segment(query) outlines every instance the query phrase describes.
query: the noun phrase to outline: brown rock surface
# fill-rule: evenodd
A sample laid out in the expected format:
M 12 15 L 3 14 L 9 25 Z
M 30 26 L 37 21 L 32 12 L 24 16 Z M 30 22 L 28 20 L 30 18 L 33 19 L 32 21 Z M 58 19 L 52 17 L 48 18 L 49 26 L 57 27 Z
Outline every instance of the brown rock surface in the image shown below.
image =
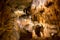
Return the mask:
M 32 0 L 0 0 L 0 40 L 30 40 L 28 39 L 35 40 L 39 40 L 41 36 L 42 37 L 43 39 L 40 40 L 42 40 L 44 40 L 44 38 L 46 38 L 47 37 L 52 37 L 50 38 L 45 39 L 47 40 L 59 40 L 60 38 L 54 37 L 56 33 L 58 37 L 59 35 L 60 37 L 60 31 L 59 33 L 60 29 L 60 1 L 58 0 L 39 0 L 35 1 L 33 0 L 33 3 L 32 3 Z M 42 30 L 41 35 L 40 37 L 38 37 L 37 35 L 37 39 L 32 39 L 32 32 L 34 36 L 34 34 L 33 29 L 34 30 L 36 29 L 32 28 L 36 26 L 37 25 L 41 26 L 42 25 L 44 29 Z M 27 17 L 26 18 L 20 17 L 23 16 L 23 14 L 20 13 L 24 13 L 24 15 L 27 15 L 23 17 Z M 25 11 L 25 13 L 21 10 L 25 10 L 24 9 L 27 8 Z M 23 19 L 27 19 L 26 20 L 22 20 L 21 22 L 21 18 Z M 18 12 L 14 12 L 17 10 L 20 10 Z M 33 19 L 30 18 L 29 20 L 29 16 L 33 17 L 31 18 Z M 31 9 L 29 8 L 30 4 L 31 6 Z M 31 2 L 32 4 L 33 5 L 31 5 Z M 30 25 L 33 24 L 32 26 Z M 30 29 L 31 29 L 33 30 L 29 30 Z M 24 26 L 21 26 L 22 25 Z M 27 38 L 24 38 L 25 37 Z

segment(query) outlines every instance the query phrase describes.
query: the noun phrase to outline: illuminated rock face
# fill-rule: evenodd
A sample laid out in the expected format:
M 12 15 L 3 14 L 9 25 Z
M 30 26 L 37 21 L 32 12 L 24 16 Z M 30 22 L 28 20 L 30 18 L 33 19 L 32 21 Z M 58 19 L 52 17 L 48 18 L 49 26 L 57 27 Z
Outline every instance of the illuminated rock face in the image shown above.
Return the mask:
M 21 0 L 0 0 L 0 3 L 1 5 L 0 5 L 0 24 L 1 26 L 0 26 L 0 40 L 19 40 L 20 39 L 20 28 L 17 23 L 18 16 L 21 15 L 19 14 L 20 13 L 19 11 L 20 11 L 20 9 L 24 9 L 26 5 L 28 5 L 31 1 L 28 1 L 28 0 L 22 0 L 22 1 Z M 16 9 L 18 12 L 16 12 Z M 27 1 L 28 1 L 28 2 Z M 19 14 L 19 15 L 18 14 Z
M 44 0 L 46 1 L 41 0 L 46 3 L 39 5 L 35 4 L 37 3 L 32 3 L 35 5 L 31 6 L 31 10 L 33 10 L 31 12 L 33 16 L 36 15 L 34 16 L 36 16 L 39 23 L 43 25 L 44 29 L 43 31 L 44 35 L 44 37 L 49 37 L 53 35 L 55 34 L 53 33 L 57 33 L 59 30 L 60 25 L 60 21 L 59 16 L 60 18 L 59 14 L 60 16 L 60 8 L 58 7 L 59 5 L 57 4 L 60 4 L 60 3 L 56 3 L 59 1 L 57 0 Z M 36 5 L 37 5 L 37 6 L 36 7 Z M 51 31 L 51 29 L 52 29 L 52 30 Z M 56 29 L 57 29 L 57 30 L 56 31 Z M 51 34 L 52 33 L 54 34 Z M 34 18 L 34 17 L 33 17 L 33 18 Z
M 60 7 L 60 1 L 59 0 L 33 0 L 33 3 L 32 2 L 31 9 L 30 9 L 29 14 L 31 14 L 32 19 L 30 20 L 30 19 L 26 19 L 27 21 L 24 20 L 22 21 L 19 19 L 19 16 L 21 16 L 19 13 L 24 13 L 23 11 L 20 11 L 22 9 L 26 8 L 27 5 L 29 6 L 29 3 L 31 3 L 31 0 L 29 1 L 29 0 L 13 0 L 11 1 L 11 0 L 2 0 L 2 1 L 0 1 L 0 3 L 1 5 L 0 5 L 0 13 L 1 15 L 0 15 L 1 17 L 0 17 L 0 24 L 1 24 L 0 30 L 1 32 L 0 32 L 0 40 L 19 40 L 20 39 L 20 36 L 21 34 L 20 34 L 21 28 L 20 27 L 21 27 L 21 25 L 26 25 L 26 24 L 30 24 L 27 28 L 25 27 L 26 30 L 30 31 L 28 32 L 29 33 L 29 32 L 33 32 L 33 36 L 35 32 L 34 32 L 36 30 L 32 28 L 32 25 L 30 24 L 30 21 L 32 24 L 34 23 L 35 21 L 31 22 L 31 20 L 35 20 L 36 17 L 37 23 L 34 24 L 39 24 L 39 25 L 43 25 L 43 27 L 44 29 L 42 30 L 42 32 L 41 32 L 41 37 L 49 37 L 55 34 L 55 33 L 59 32 L 59 27 L 60 27 L 60 8 L 59 7 Z M 27 32 L 24 30 L 24 33 Z M 18 14 L 17 13 L 16 10 L 18 11 Z M 28 23 L 27 21 L 29 21 Z M 33 25 L 34 27 L 35 25 Z M 33 29 L 33 31 L 31 31 Z M 37 33 L 38 35 L 40 35 Z M 34 17 L 34 16 L 36 16 Z M 20 24 L 22 24 L 20 25 Z M 30 35 L 28 34 L 30 36 Z M 18 15 L 19 14 L 19 15 Z M 21 23 L 20 22 L 21 22 Z M 20 24 L 19 24 L 20 23 Z M 23 26 L 24 27 L 24 26 Z M 30 28 L 31 28 L 31 29 Z

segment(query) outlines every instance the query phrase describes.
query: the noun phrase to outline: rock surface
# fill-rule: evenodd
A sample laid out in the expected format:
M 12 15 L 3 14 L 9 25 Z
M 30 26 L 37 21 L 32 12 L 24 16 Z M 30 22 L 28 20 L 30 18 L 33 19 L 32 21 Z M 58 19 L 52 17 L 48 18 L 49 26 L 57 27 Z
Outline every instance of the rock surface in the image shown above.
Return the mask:
M 28 39 L 33 40 L 59 40 L 60 38 L 60 31 L 59 33 L 60 29 L 60 1 L 58 0 L 36 0 L 38 1 L 34 0 L 0 0 L 0 40 L 30 40 Z M 40 29 L 36 27 L 38 27 L 37 25 L 39 25 L 39 28 L 40 27 L 44 27 L 39 30 L 36 29 Z M 42 36 L 37 36 L 40 34 Z M 36 33 L 37 31 L 37 35 Z

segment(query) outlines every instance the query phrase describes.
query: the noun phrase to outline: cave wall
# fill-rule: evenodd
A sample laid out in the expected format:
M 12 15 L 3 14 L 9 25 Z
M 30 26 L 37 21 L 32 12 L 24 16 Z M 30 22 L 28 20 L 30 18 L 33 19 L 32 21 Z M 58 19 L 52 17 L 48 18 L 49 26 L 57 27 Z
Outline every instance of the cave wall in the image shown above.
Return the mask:
M 20 38 L 20 31 L 18 30 L 20 30 L 18 26 L 16 21 L 18 18 L 16 14 L 13 12 L 16 10 L 24 9 L 26 6 L 27 5 L 32 1 L 24 0 L 0 0 L 0 40 L 19 40 Z
M 0 0 L 0 3 L 1 5 L 0 5 L 0 30 L 1 32 L 0 32 L 0 40 L 19 40 L 20 39 L 20 34 L 19 33 L 20 33 L 20 30 L 18 25 L 16 21 L 18 19 L 18 16 L 13 12 L 17 10 L 20 10 L 25 8 L 28 7 L 30 4 L 31 3 L 31 0 Z M 60 1 L 59 0 L 52 0 L 53 4 L 52 4 L 51 5 L 49 4 L 50 3 L 50 0 L 48 0 L 47 4 L 45 4 L 42 6 L 42 8 L 37 7 L 37 9 L 34 8 L 31 6 L 30 13 L 28 13 L 31 14 L 33 19 L 34 19 L 34 15 L 36 15 L 38 22 L 44 26 L 45 29 L 45 27 L 47 23 L 47 27 L 51 28 L 53 26 L 54 27 L 56 26 L 58 29 L 60 28 L 60 8 L 59 8 L 60 7 L 60 3 L 59 3 Z M 49 34 L 50 32 L 46 32 L 46 30 L 44 29 L 44 34 L 46 36 L 47 34 L 48 33 L 48 35 L 51 35 Z M 43 10 L 43 12 L 40 11 Z M 26 6 L 27 4 L 28 6 Z M 60 31 L 60 30 L 57 30 Z M 39 10 L 37 11 L 37 10 Z M 36 12 L 36 13 L 35 12 Z M 35 13 L 35 14 L 34 13 Z M 49 29 L 48 29 L 49 30 Z M 45 32 L 46 32 L 46 33 Z

